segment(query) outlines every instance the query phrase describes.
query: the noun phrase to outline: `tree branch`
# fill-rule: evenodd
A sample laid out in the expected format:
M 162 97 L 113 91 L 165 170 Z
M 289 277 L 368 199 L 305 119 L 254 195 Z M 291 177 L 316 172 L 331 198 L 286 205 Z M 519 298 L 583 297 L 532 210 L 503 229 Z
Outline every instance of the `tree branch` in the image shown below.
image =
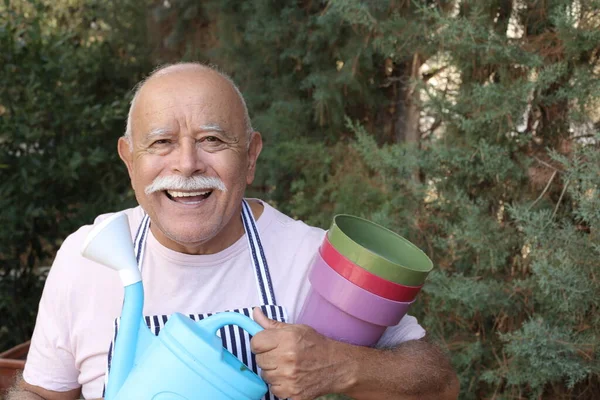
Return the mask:
M 535 205 L 545 194 L 548 190 L 551 184 L 558 172 L 559 171 L 555 169 L 553 173 L 542 192 L 538 197 L 530 206 L 527 210 L 531 210 Z

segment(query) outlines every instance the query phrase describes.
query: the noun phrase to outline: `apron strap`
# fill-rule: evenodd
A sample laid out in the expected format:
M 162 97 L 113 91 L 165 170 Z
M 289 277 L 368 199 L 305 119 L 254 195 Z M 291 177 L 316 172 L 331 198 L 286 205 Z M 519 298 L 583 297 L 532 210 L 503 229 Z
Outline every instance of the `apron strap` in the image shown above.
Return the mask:
M 150 223 L 150 219 L 148 214 L 144 213 L 144 216 L 138 228 L 134 242 L 134 251 L 140 272 L 141 272 L 142 268 L 145 251 L 146 241 L 147 235 L 149 228 Z
M 263 304 L 272 305 L 276 304 L 276 301 L 272 285 L 269 269 L 254 217 L 246 200 L 242 201 L 242 219 L 244 226 L 251 256 L 254 267 L 255 275 L 260 298 Z

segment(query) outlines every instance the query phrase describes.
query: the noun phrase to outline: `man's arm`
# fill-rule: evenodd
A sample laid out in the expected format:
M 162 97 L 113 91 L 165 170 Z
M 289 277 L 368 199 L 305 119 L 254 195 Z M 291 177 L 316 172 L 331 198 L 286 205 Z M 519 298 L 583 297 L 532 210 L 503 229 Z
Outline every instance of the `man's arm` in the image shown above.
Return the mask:
M 38 386 L 30 385 L 26 381 L 19 377 L 16 383 L 8 392 L 7 400 L 72 400 L 79 399 L 81 395 L 81 388 L 79 388 L 64 392 L 51 391 Z
M 412 340 L 401 344 L 394 348 L 383 350 L 344 344 L 339 342 L 335 342 L 340 348 L 336 353 L 346 355 L 346 374 L 350 377 L 341 392 L 356 399 L 366 400 L 387 398 L 410 399 L 457 399 L 459 394 L 459 381 L 448 359 L 438 346 L 423 340 Z
M 271 386 L 271 392 L 281 398 L 289 397 L 295 400 L 313 399 L 327 393 L 338 393 L 345 394 L 359 400 L 390 398 L 399 399 L 457 399 L 459 391 L 459 385 L 457 377 L 448 359 L 437 346 L 422 340 L 407 341 L 393 349 L 383 350 L 351 345 L 326 338 L 308 326 L 282 323 L 268 319 L 257 308 L 254 312 L 254 319 L 266 329 L 254 336 L 251 343 L 253 351 L 257 354 L 256 361 L 262 370 L 262 376 Z

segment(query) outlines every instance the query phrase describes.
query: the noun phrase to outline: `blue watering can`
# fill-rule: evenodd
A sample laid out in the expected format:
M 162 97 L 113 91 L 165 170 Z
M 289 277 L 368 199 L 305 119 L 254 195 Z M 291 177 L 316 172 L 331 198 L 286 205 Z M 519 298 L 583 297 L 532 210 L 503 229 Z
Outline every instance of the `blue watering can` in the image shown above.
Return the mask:
M 179 313 L 173 313 L 157 337 L 153 335 L 145 324 L 142 314 L 144 299 L 142 280 L 134 254 L 128 219 L 124 213 L 118 213 L 101 222 L 90 231 L 83 246 L 82 256 L 117 270 L 124 286 L 124 301 L 105 396 L 105 400 L 144 399 L 160 400 L 209 399 L 213 400 L 238 399 L 259 400 L 268 392 L 265 382 L 223 347 L 221 340 L 216 334 L 224 325 L 238 325 L 253 336 L 263 329 L 258 324 L 246 316 L 232 312 L 219 313 L 197 322 Z

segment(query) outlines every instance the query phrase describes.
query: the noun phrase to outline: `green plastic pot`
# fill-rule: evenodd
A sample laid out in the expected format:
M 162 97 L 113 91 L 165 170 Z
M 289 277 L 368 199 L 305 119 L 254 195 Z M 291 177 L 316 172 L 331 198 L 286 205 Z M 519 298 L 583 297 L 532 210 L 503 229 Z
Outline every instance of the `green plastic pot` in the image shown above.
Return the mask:
M 413 286 L 419 286 L 424 283 L 429 273 L 433 268 L 433 263 L 423 251 L 406 239 L 379 225 L 364 219 L 349 215 L 336 215 L 327 234 L 330 242 L 341 254 L 357 265 L 382 278 L 402 285 Z

